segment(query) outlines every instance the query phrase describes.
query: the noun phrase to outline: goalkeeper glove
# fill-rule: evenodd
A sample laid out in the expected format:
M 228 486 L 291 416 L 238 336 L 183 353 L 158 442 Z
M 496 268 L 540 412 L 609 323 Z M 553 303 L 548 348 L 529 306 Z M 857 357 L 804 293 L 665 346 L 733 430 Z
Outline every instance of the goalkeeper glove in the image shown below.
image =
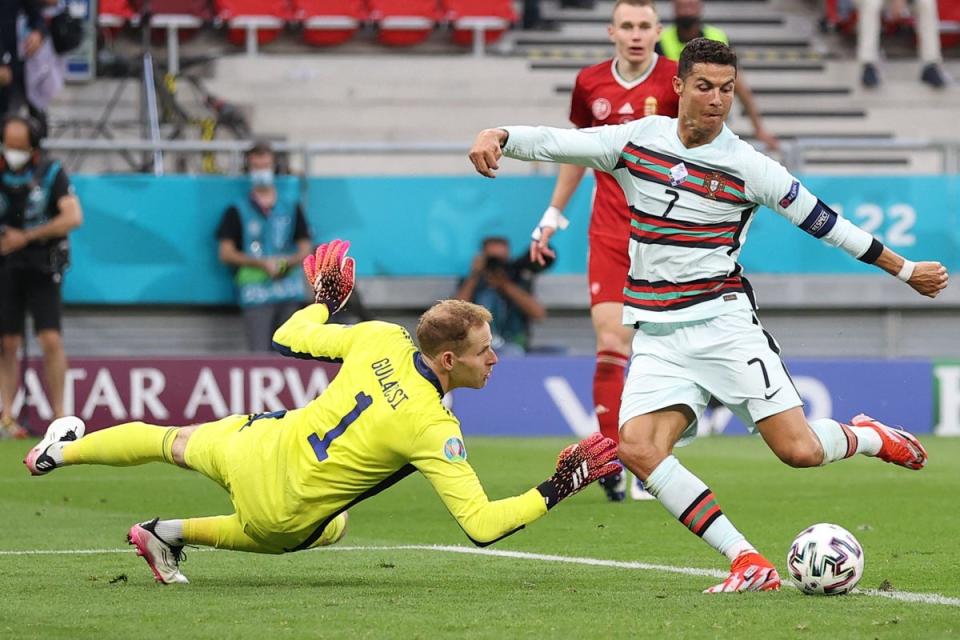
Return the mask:
M 555 473 L 536 488 L 543 495 L 548 510 L 564 499 L 578 492 L 589 484 L 603 477 L 621 472 L 623 467 L 616 461 L 617 444 L 597 432 L 578 443 L 567 446 L 558 456 Z
M 314 291 L 314 302 L 326 305 L 331 316 L 341 309 L 350 297 L 354 287 L 356 266 L 353 257 L 344 257 L 350 246 L 350 241 L 336 240 L 319 245 L 314 255 L 308 255 L 302 262 L 305 274 Z

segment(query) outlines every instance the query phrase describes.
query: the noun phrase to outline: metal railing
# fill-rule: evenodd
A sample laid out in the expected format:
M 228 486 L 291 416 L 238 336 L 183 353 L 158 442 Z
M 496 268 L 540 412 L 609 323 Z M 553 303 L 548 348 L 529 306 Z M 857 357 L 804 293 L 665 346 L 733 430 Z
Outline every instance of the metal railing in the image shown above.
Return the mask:
M 807 154 L 814 152 L 846 150 L 857 151 L 930 151 L 939 153 L 941 172 L 945 174 L 955 174 L 960 172 L 960 140 L 934 140 L 918 138 L 912 139 L 853 140 L 844 138 L 833 138 L 811 137 L 785 141 L 781 144 L 782 162 L 793 173 L 803 173 L 806 164 Z
M 242 169 L 244 152 L 252 146 L 252 141 L 239 140 L 221 141 L 150 140 L 132 139 L 48 139 L 43 142 L 44 149 L 55 152 L 71 152 L 85 154 L 120 154 L 136 152 L 153 154 L 154 166 L 148 170 L 158 175 L 164 172 L 164 153 L 195 154 L 223 153 L 228 157 L 226 172 L 237 173 Z M 921 151 L 939 153 L 941 172 L 945 174 L 960 174 L 960 140 L 901 139 L 858 140 L 817 137 L 783 141 L 779 155 L 784 165 L 792 172 L 802 173 L 806 167 L 808 156 L 814 152 L 845 150 L 854 151 Z M 300 157 L 303 174 L 311 175 L 311 161 L 314 157 L 336 155 L 366 156 L 384 154 L 451 156 L 466 156 L 468 144 L 461 142 L 421 142 L 399 143 L 377 142 L 307 143 L 275 142 L 272 146 L 276 153 Z

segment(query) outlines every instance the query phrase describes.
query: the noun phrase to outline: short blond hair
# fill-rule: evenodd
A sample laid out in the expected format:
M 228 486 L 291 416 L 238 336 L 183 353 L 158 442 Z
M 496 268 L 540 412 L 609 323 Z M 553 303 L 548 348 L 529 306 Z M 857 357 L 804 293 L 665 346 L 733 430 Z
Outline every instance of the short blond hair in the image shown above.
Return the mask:
M 656 14 L 656 8 L 654 0 L 617 0 L 612 9 L 611 13 L 615 12 L 620 5 L 625 5 L 637 7 L 650 7 Z
M 492 320 L 492 315 L 487 309 L 479 305 L 461 300 L 449 299 L 439 301 L 431 307 L 420 317 L 416 330 L 417 339 L 422 352 L 428 356 L 433 357 L 444 351 L 452 351 L 459 356 L 465 350 L 470 329 L 482 326 Z

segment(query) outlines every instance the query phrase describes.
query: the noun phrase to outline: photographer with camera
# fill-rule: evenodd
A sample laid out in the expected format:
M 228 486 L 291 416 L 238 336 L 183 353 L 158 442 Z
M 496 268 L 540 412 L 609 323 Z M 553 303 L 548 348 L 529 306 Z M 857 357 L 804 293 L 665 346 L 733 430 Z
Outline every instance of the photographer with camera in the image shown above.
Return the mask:
M 3 150 L 0 162 L 0 403 L 0 437 L 26 437 L 27 433 L 15 420 L 13 405 L 20 377 L 18 355 L 23 341 L 26 312 L 30 313 L 38 341 L 42 349 L 47 395 L 54 417 L 64 416 L 63 396 L 67 361 L 62 342 L 61 327 L 62 303 L 61 288 L 63 275 L 68 265 L 69 249 L 67 234 L 82 223 L 82 211 L 69 180 L 58 161 L 44 157 L 40 150 L 40 134 L 34 121 L 17 116 L 10 116 L 3 121 Z
M 461 281 L 455 296 L 458 299 L 476 303 L 488 309 L 493 317 L 491 325 L 494 349 L 502 355 L 521 355 L 530 348 L 530 324 L 546 317 L 546 310 L 533 294 L 533 282 L 536 275 L 553 263 L 552 257 L 543 265 L 531 261 L 527 254 L 511 260 L 509 239 L 499 236 L 490 236 L 482 239 L 481 250 L 473 259 L 470 274 Z

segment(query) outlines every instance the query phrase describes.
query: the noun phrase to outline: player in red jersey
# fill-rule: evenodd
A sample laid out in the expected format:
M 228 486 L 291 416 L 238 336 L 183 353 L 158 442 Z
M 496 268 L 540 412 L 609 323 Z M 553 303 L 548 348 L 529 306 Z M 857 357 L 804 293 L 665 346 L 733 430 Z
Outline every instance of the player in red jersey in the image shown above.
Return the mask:
M 606 28 L 615 48 L 615 57 L 584 69 L 578 74 L 571 101 L 570 121 L 578 128 L 624 123 L 649 115 L 677 116 L 678 98 L 672 83 L 677 71 L 676 63 L 656 54 L 654 49 L 662 29 L 652 0 L 618 0 L 614 5 L 611 24 Z M 629 359 L 633 329 L 622 325 L 623 286 L 629 267 L 628 245 L 630 233 L 629 211 L 621 188 L 609 174 L 597 172 L 589 231 L 588 275 L 592 321 L 597 340 L 597 357 L 593 383 L 593 399 L 601 433 L 618 442 L 618 418 L 625 371 Z M 583 167 L 562 164 L 548 209 L 532 235 L 530 254 L 532 259 L 544 264 L 544 255 L 554 255 L 547 242 L 557 229 L 568 225 L 562 213 L 586 172 Z M 603 485 L 610 501 L 622 501 L 625 496 L 625 479 L 621 476 L 605 479 Z M 631 492 L 635 500 L 648 497 L 639 484 Z

